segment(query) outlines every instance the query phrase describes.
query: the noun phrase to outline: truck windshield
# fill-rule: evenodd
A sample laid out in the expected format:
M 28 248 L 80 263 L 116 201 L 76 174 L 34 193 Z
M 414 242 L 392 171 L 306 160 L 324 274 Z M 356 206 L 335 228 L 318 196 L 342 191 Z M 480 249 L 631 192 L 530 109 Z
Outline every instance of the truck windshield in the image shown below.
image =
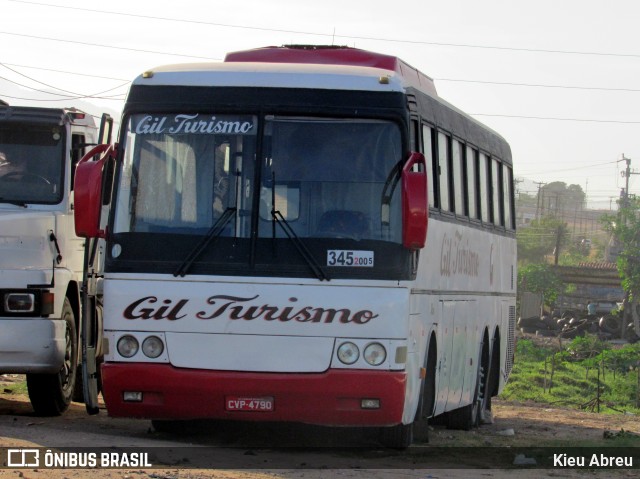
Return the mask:
M 63 129 L 56 126 L 45 126 L 20 123 L 0 124 L 0 202 L 24 204 L 30 203 L 55 204 L 61 202 L 64 165 L 65 138 Z

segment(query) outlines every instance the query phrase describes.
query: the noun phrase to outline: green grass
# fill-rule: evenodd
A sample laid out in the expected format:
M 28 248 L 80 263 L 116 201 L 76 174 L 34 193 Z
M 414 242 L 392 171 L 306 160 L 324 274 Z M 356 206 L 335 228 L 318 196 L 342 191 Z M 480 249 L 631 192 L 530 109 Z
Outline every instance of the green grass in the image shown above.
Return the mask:
M 19 381 L 21 382 L 9 383 L 3 384 L 2 388 L 3 394 L 17 394 L 15 395 L 24 394 L 28 394 L 26 381 Z
M 537 347 L 531 340 L 522 339 L 518 341 L 514 366 L 508 383 L 500 397 L 506 400 L 519 401 L 533 401 L 548 404 L 554 404 L 597 412 L 599 403 L 599 412 L 612 414 L 625 412 L 640 415 L 638 382 L 640 350 L 640 344 L 626 345 L 621 348 L 615 348 L 592 337 L 577 338 L 562 348 Z M 598 399 L 598 387 L 601 392 Z

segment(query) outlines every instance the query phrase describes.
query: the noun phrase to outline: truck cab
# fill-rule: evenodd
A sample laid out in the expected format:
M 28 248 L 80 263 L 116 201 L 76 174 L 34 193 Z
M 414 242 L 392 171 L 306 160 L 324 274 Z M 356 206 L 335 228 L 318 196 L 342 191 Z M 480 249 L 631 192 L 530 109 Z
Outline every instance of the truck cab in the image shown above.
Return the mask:
M 85 240 L 76 236 L 74 228 L 74 195 L 73 188 L 75 167 L 89 145 L 97 143 L 97 129 L 92 116 L 76 109 L 41 108 L 0 105 L 0 329 L 0 373 L 26 374 L 29 395 L 33 408 L 38 415 L 59 415 L 67 409 L 72 399 L 82 398 L 82 387 L 75 388 L 81 376 L 78 372 L 81 304 Z

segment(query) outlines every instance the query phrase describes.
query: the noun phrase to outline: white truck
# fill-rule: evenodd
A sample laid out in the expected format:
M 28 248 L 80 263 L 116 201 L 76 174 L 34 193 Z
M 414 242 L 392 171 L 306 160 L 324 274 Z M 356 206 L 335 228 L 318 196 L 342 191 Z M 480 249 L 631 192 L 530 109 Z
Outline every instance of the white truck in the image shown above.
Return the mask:
M 85 240 L 76 236 L 74 228 L 74 195 L 73 190 L 75 167 L 87 148 L 99 141 L 99 132 L 91 115 L 73 108 L 40 108 L 0 105 L 0 373 L 26 374 L 29 397 L 37 415 L 60 415 L 67 409 L 72 399 L 82 400 L 79 341 L 81 329 L 83 269 L 85 258 Z

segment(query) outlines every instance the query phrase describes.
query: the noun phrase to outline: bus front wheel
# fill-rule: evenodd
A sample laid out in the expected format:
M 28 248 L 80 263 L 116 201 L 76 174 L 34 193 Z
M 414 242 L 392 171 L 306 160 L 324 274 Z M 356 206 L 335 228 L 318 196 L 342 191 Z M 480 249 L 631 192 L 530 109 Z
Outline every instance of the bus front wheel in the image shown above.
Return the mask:
M 401 424 L 395 426 L 379 428 L 379 442 L 385 447 L 396 449 L 405 449 L 409 447 L 413 440 L 413 424 Z

